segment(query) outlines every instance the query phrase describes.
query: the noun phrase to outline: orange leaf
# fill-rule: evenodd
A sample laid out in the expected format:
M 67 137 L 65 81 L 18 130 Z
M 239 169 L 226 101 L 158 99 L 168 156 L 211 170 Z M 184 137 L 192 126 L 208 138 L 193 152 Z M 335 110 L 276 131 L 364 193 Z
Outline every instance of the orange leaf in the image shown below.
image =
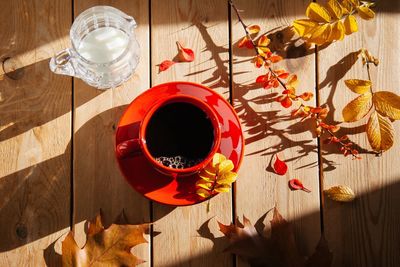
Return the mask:
M 259 68 L 263 65 L 264 61 L 262 57 L 258 55 L 259 56 L 254 57 L 253 61 L 254 61 L 256 67 Z
M 266 75 L 260 75 L 262 76 L 258 76 L 256 80 L 256 83 L 264 83 L 268 81 L 268 79 Z
M 251 34 L 257 34 L 260 30 L 260 26 L 258 25 L 252 25 L 247 28 L 250 35 Z
M 313 93 L 309 92 L 306 92 L 301 95 L 299 97 L 305 101 L 309 101 L 313 96 Z
M 105 229 L 102 225 L 100 215 L 98 215 L 94 221 L 89 224 L 86 243 L 83 248 L 79 248 L 73 237 L 73 233 L 71 231 L 62 242 L 62 260 L 63 266 L 134 266 L 135 266 L 145 261 L 138 258 L 131 253 L 130 249 L 135 246 L 147 242 L 144 237 L 144 233 L 148 230 L 148 225 L 122 225 L 112 224 L 109 228 Z
M 263 37 L 262 35 L 258 41 L 258 46 L 261 47 L 267 47 L 270 43 L 270 39 L 265 35 L 263 35 Z
M 283 98 L 281 102 L 280 100 L 281 105 L 286 108 L 289 108 L 292 104 L 292 100 L 287 96 Z
M 168 69 L 173 65 L 177 62 L 175 62 L 170 60 L 165 60 L 159 64 L 159 72 L 162 72 Z
M 177 42 L 177 44 L 179 51 L 179 57 L 180 61 L 185 62 L 190 62 L 194 61 L 195 58 L 193 50 L 188 48 L 184 48 L 180 43 L 181 42 Z
M 252 49 L 253 47 L 252 41 L 246 36 L 238 43 L 238 47 L 241 48 L 245 47 L 249 49 Z
M 283 58 L 281 56 L 277 55 L 274 55 L 268 58 L 272 63 L 276 63 L 282 60 Z

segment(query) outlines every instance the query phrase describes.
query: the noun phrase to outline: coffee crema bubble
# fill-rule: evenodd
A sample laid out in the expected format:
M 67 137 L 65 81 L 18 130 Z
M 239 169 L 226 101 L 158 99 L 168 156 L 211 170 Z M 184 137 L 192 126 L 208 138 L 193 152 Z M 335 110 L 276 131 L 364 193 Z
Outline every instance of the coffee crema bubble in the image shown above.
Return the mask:
M 189 168 L 201 162 L 203 160 L 199 159 L 195 160 L 187 158 L 188 157 L 177 155 L 179 156 L 167 157 L 163 156 L 157 157 L 155 159 L 164 166 L 176 169 L 182 169 Z

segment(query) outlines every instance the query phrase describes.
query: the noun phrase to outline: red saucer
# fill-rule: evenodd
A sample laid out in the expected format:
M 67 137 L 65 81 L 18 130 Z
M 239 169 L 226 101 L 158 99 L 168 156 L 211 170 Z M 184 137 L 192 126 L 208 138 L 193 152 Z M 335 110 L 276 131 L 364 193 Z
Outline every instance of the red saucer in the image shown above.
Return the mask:
M 244 146 L 244 139 L 239 120 L 234 110 L 231 106 L 221 95 L 202 85 L 188 82 L 172 82 L 158 85 L 146 91 L 133 100 L 124 113 L 121 118 L 116 133 L 116 145 L 129 139 L 138 138 L 138 131 L 140 123 L 146 112 L 157 100 L 163 97 L 179 94 L 193 96 L 199 98 L 207 103 L 213 108 L 217 115 L 221 125 L 221 144 L 218 152 L 223 154 L 232 161 L 235 167 L 234 171 L 237 171 L 243 158 Z M 149 164 L 144 156 L 136 156 L 122 159 L 117 158 L 121 171 L 129 183 L 134 189 L 148 198 L 159 203 L 178 206 L 190 205 L 205 201 L 195 194 L 196 189 L 195 184 L 198 179 L 197 175 L 174 178 L 162 174 L 157 171 Z

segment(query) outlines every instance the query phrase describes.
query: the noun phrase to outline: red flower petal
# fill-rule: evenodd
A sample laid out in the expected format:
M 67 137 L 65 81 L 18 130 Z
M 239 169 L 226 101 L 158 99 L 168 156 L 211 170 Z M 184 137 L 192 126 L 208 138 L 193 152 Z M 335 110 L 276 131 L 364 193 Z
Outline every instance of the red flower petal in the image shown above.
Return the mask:
M 180 61 L 185 62 L 191 62 L 195 59 L 193 50 L 188 48 L 184 48 L 178 41 L 177 43 L 179 51 L 179 57 Z
M 277 154 L 276 153 L 273 157 L 271 164 L 274 171 L 276 173 L 279 175 L 285 175 L 288 169 L 288 168 L 285 162 L 279 159 Z
M 292 105 L 292 101 L 289 97 L 285 97 L 281 102 L 281 105 L 286 108 L 288 108 Z
M 166 70 L 176 63 L 176 62 L 169 60 L 165 60 L 159 64 L 159 72 L 162 72 Z
M 260 75 L 262 76 L 258 76 L 256 80 L 256 83 L 264 83 L 268 80 L 267 79 L 266 75 Z
M 300 180 L 296 179 L 293 179 L 289 180 L 289 188 L 292 190 L 302 190 L 308 193 L 312 192 L 311 191 L 303 186 L 302 182 Z

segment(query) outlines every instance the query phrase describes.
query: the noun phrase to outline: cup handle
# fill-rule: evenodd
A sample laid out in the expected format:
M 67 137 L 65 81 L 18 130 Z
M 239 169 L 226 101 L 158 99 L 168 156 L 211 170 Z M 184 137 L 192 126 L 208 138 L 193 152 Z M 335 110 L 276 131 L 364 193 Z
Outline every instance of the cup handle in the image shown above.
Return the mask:
M 58 74 L 66 75 L 71 76 L 76 76 L 76 73 L 74 68 L 72 64 L 72 60 L 74 60 L 73 54 L 72 53 L 70 48 L 63 50 L 58 52 L 54 57 L 52 57 L 49 63 L 50 70 L 55 73 Z
M 116 146 L 116 151 L 117 157 L 121 159 L 124 158 L 131 156 L 136 156 L 142 154 L 141 149 L 140 142 L 138 138 L 134 139 L 132 139 L 124 141 L 120 143 Z

